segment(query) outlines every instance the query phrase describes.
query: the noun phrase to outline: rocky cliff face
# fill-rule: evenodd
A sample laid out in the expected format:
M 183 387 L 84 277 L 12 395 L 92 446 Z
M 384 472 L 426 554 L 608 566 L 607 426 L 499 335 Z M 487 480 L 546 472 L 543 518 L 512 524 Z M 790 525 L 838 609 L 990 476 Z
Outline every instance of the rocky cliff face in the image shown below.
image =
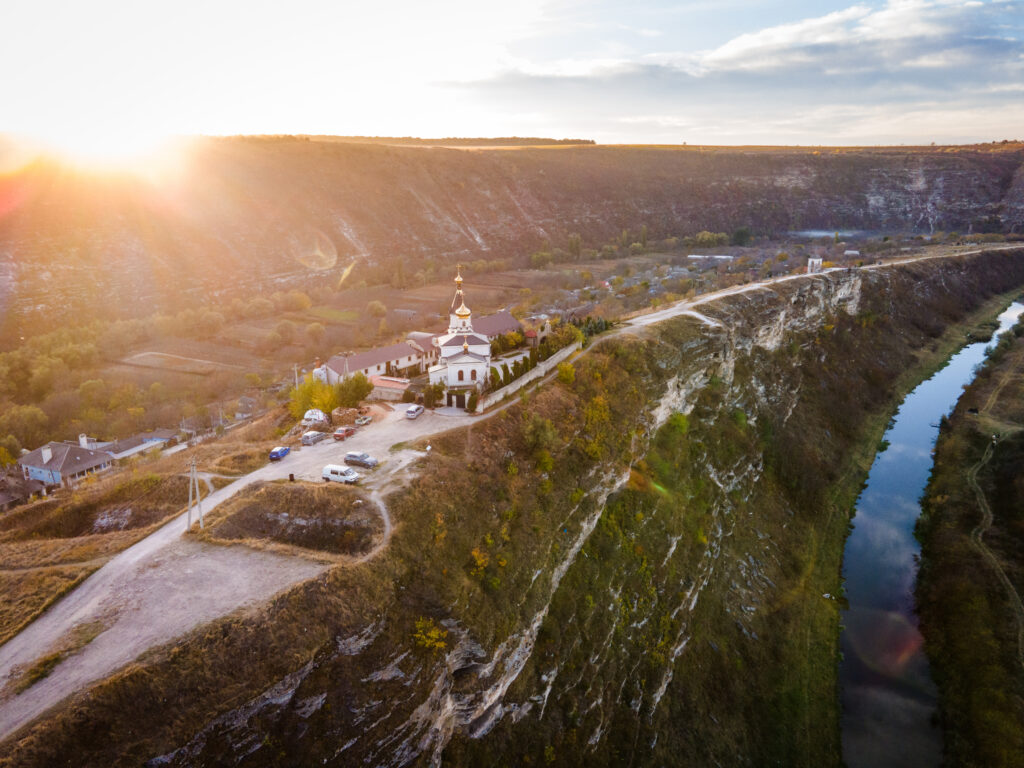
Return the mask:
M 374 146 L 312 141 L 225 139 L 200 142 L 175 181 L 155 184 L 132 178 L 94 177 L 40 164 L 0 179 L 0 315 L 18 320 L 71 317 L 74 313 L 116 315 L 180 305 L 242 284 L 254 288 L 347 265 L 353 257 L 363 263 L 404 261 L 411 274 L 420 259 L 459 260 L 500 257 L 522 258 L 546 241 L 563 246 L 569 233 L 581 232 L 585 246 L 597 246 L 646 224 L 653 238 L 748 226 L 763 234 L 805 228 L 928 231 L 1018 230 L 1024 223 L 1021 184 L 1024 150 L 1018 145 L 934 149 L 766 150 L 581 146 L 470 151 L 440 148 Z
M 620 764 L 839 765 L 835 685 L 840 557 L 850 509 L 862 478 L 853 461 L 858 449 L 879 439 L 867 424 L 885 424 L 900 378 L 945 329 L 990 295 L 1024 284 L 1024 250 L 795 279 L 721 299 L 703 306 L 704 320 L 686 316 L 599 341 L 574 363 L 575 379 L 553 382 L 496 418 L 438 439 L 406 484 L 386 499 L 398 526 L 383 556 L 358 568 L 341 568 L 284 596 L 258 617 L 227 619 L 101 687 L 5 748 L 11 764 L 47 764 L 74 754 L 81 764 L 134 764 L 162 753 L 151 765 L 381 765 Z

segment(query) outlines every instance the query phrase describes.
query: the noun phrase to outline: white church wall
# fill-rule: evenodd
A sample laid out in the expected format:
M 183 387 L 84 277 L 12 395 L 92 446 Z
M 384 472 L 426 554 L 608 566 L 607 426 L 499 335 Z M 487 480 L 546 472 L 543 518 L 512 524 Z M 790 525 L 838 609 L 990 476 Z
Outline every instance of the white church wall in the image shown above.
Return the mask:
M 582 342 L 577 342 L 560 350 L 519 378 L 502 388 L 481 397 L 478 406 L 478 411 L 482 411 L 495 404 L 500 402 L 533 381 L 545 376 L 559 364 L 582 348 Z

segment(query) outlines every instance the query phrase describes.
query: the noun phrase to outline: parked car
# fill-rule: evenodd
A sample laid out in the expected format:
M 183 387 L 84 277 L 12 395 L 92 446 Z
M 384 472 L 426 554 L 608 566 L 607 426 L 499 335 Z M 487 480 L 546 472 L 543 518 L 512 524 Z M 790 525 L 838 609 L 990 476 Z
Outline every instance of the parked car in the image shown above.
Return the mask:
M 377 459 L 364 452 L 351 451 L 346 454 L 344 460 L 345 464 L 360 466 L 368 468 L 376 467 L 378 463 Z
M 301 438 L 302 445 L 313 445 L 327 437 L 326 433 L 313 430 L 304 433 Z
M 282 459 L 289 454 L 290 450 L 289 446 L 278 446 L 270 451 L 269 456 L 270 461 L 277 461 Z
M 322 478 L 327 482 L 341 482 L 347 484 L 354 484 L 360 479 L 360 475 L 349 467 L 333 464 L 325 465 L 322 471 Z
M 372 417 L 368 415 L 364 415 L 366 416 L 361 416 L 355 419 L 355 426 L 364 426 L 370 424 L 372 421 Z
M 407 409 L 405 414 L 407 418 L 412 419 L 416 418 L 423 413 L 424 409 L 423 405 L 415 404 L 417 405 L 411 405 Z
M 334 440 L 339 441 L 343 440 L 356 434 L 356 428 L 351 426 L 343 426 L 335 430 L 333 434 Z

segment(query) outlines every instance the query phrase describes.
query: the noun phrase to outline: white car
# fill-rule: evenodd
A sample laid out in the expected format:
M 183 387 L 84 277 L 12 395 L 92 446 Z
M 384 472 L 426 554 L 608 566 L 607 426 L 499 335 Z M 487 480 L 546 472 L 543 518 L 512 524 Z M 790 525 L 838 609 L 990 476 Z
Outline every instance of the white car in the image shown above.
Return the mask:
M 412 405 L 406 410 L 405 414 L 407 418 L 412 419 L 416 418 L 423 413 L 424 409 L 423 405 L 415 404 L 417 405 Z
M 355 484 L 361 477 L 356 471 L 349 467 L 333 464 L 325 465 L 322 471 L 322 477 L 325 482 L 341 482 L 347 484 Z

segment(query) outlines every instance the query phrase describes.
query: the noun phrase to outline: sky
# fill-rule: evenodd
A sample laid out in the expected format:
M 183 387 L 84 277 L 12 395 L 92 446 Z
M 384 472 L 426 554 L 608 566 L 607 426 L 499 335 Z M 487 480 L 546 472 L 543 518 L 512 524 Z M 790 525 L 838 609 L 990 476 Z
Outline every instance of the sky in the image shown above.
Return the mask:
M 963 143 L 1024 137 L 1024 0 L 892 0 L 875 2 L 706 0 L 687 2 L 544 0 L 329 1 L 197 0 L 33 0 L 2 3 L 0 17 L 0 132 L 32 136 L 55 145 L 127 150 L 168 134 L 259 134 L 288 133 L 401 136 L 532 136 L 590 138 L 602 143 L 734 144 L 876 144 Z

